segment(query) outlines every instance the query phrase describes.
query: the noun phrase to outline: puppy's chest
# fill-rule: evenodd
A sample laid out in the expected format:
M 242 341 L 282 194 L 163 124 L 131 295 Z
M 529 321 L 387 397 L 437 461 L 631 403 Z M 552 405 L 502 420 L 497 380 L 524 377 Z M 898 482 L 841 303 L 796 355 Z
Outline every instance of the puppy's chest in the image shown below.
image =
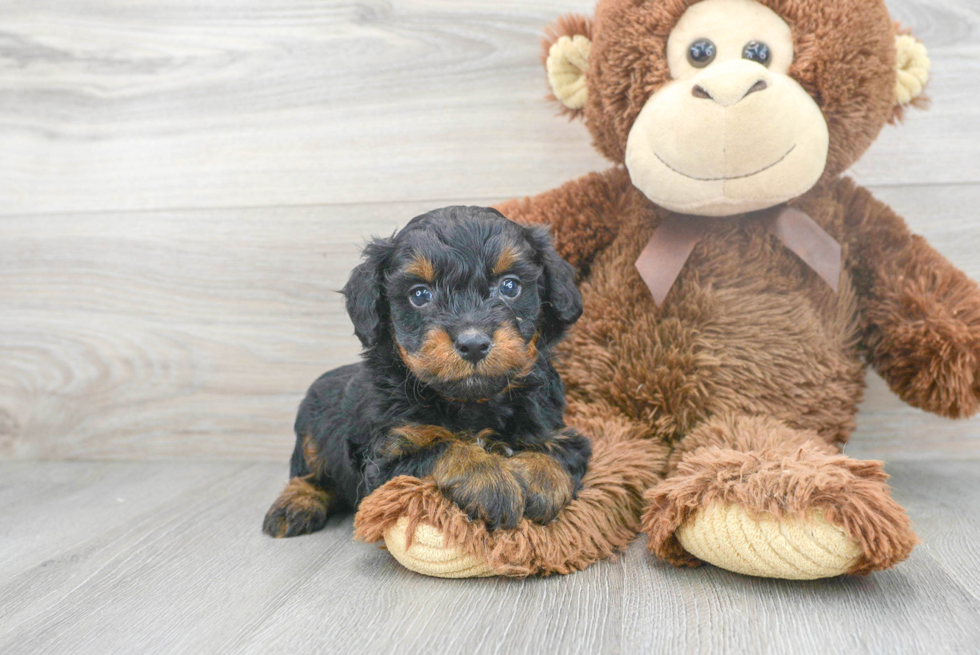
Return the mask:
M 472 403 L 435 406 L 421 409 L 410 418 L 413 423 L 432 425 L 442 428 L 464 440 L 478 438 L 498 440 L 511 443 L 522 422 L 522 413 L 519 409 L 505 403 L 492 401 L 483 403 Z

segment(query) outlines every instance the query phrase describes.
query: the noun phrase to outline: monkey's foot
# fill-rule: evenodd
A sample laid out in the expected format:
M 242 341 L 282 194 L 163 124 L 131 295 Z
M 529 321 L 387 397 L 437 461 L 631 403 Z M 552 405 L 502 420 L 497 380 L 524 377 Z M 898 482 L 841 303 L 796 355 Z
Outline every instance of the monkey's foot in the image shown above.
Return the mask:
M 820 510 L 815 510 L 804 516 L 776 518 L 764 515 L 754 515 L 739 505 L 714 504 L 699 510 L 675 532 L 676 539 L 687 552 L 701 560 L 722 568 L 747 575 L 798 580 L 807 580 L 838 576 L 849 572 L 857 566 L 862 552 L 859 544 L 848 536 L 843 529 L 825 520 Z
M 730 447 L 718 445 L 721 440 L 685 453 L 672 474 L 646 494 L 647 505 L 642 528 L 649 536 L 648 547 L 658 557 L 679 566 L 694 566 L 704 562 L 747 575 L 791 579 L 815 579 L 847 574 L 863 574 L 886 569 L 907 558 L 917 541 L 905 512 L 891 497 L 881 462 L 855 460 L 833 452 L 828 444 L 798 432 L 796 440 L 788 427 L 752 419 L 718 424 L 713 428 L 733 430 Z M 765 427 L 766 439 L 751 439 L 744 431 Z
M 387 549 L 400 564 L 411 571 L 432 577 L 453 578 L 488 577 L 494 575 L 493 569 L 487 561 L 476 556 L 467 554 L 457 546 L 446 544 L 444 533 L 433 526 L 425 523 L 419 523 L 415 528 L 409 545 L 409 518 L 403 516 L 384 533 L 384 541 Z

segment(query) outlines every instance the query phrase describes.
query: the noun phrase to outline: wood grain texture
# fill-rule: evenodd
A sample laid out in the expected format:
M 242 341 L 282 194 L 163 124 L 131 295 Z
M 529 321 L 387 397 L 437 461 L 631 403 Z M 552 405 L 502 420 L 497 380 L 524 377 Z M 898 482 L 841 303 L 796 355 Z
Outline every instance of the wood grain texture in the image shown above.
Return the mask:
M 11 655 L 49 653 L 214 653 L 355 652 L 415 654 L 470 653 L 916 653 L 973 652 L 980 635 L 980 596 L 978 592 L 977 506 L 980 499 L 980 462 L 936 461 L 892 466 L 894 493 L 907 506 L 924 542 L 909 560 L 893 570 L 866 577 L 803 582 L 754 579 L 708 567 L 692 570 L 675 569 L 654 561 L 639 540 L 621 558 L 570 576 L 523 580 L 445 580 L 420 577 L 401 568 L 384 550 L 352 542 L 349 517 L 332 518 L 324 532 L 296 539 L 272 541 L 258 530 L 262 515 L 285 481 L 284 466 L 271 465 L 153 463 L 0 463 L 0 500 L 16 492 L 17 503 L 0 502 L 0 652 Z M 11 540 L 34 543 L 34 551 L 7 548 Z M 162 498 L 158 493 L 167 478 L 175 482 Z M 49 526 L 63 524 L 88 528 L 57 531 Z M 121 509 L 116 513 L 104 511 L 115 502 Z M 55 479 L 58 490 L 42 484 Z
M 437 0 L 343 2 L 338 0 L 214 1 L 151 0 L 135 6 L 126 0 L 86 0 L 49 6 L 28 0 L 4 4 L 7 91 L 0 104 L 0 213 L 12 213 L 256 206 L 441 199 L 514 195 L 515 180 L 522 193 L 552 186 L 598 165 L 584 129 L 571 129 L 542 101 L 546 85 L 538 57 L 540 29 L 564 11 L 590 11 L 593 0 L 522 1 L 470 0 L 464 4 Z
M 367 235 L 389 233 L 419 213 L 444 204 L 483 204 L 551 188 L 582 173 L 608 166 L 593 152 L 584 126 L 559 119 L 543 99 L 544 81 L 537 54 L 540 28 L 564 11 L 591 12 L 592 0 L 413 2 L 302 0 L 221 2 L 92 0 L 64 3 L 7 0 L 0 29 L 0 428 L 0 457 L 52 459 L 190 459 L 285 460 L 291 448 L 293 414 L 308 384 L 325 370 L 355 360 L 358 347 L 337 295 Z M 888 4 L 933 50 L 932 112 L 911 112 L 904 127 L 888 128 L 853 172 L 968 274 L 980 280 L 980 234 L 973 224 L 980 202 L 980 45 L 980 12 L 971 0 L 894 0 Z M 954 424 L 901 405 L 874 376 L 849 453 L 872 457 L 980 456 L 980 419 Z
M 441 0 L 369 0 L 353 3 L 336 0 L 224 1 L 149 0 L 135 5 L 127 0 L 84 0 L 68 3 L 7 0 L 0 42 L 0 214 L 256 206 L 502 197 L 535 193 L 602 166 L 583 127 L 555 118 L 555 110 L 542 101 L 545 89 L 538 42 L 542 28 L 563 12 L 592 12 L 593 0 L 469 0 L 464 4 Z M 976 101 L 980 12 L 974 0 L 890 0 L 894 17 L 912 26 L 931 49 L 935 73 L 929 92 L 935 101 L 931 113 L 912 112 L 903 129 L 888 129 L 856 169 L 865 184 L 980 183 L 980 141 L 980 106 Z
M 0 653 L 356 652 L 411 653 L 972 652 L 980 639 L 980 420 L 951 423 L 904 406 L 873 375 L 849 455 L 887 458 L 896 496 L 908 509 L 924 542 L 899 569 L 865 578 L 796 583 L 751 579 L 708 567 L 686 572 L 656 564 L 638 541 L 621 558 L 566 578 L 443 582 L 402 570 L 383 550 L 351 542 L 351 519 L 335 517 L 322 533 L 289 541 L 268 540 L 259 530 L 261 518 L 285 481 L 294 410 L 309 383 L 323 370 L 354 360 L 358 347 L 337 295 L 367 235 L 389 233 L 420 212 L 447 204 L 480 204 L 543 191 L 607 164 L 592 150 L 585 127 L 559 119 L 545 101 L 537 41 L 542 27 L 565 11 L 591 12 L 593 0 L 276 0 L 79 0 L 69 3 L 5 0 L 0 32 L 0 459 L 181 460 L 103 463 L 0 461 Z M 980 9 L 974 0 L 888 0 L 893 13 L 929 45 L 934 63 L 931 112 L 911 112 L 904 127 L 887 129 L 852 172 L 972 277 L 980 280 L 980 235 L 974 225 L 980 198 Z
M 0 454 L 7 457 L 57 459 L 219 458 L 285 461 L 291 449 L 294 412 L 308 385 L 324 370 L 355 360 L 359 348 L 338 294 L 367 235 L 388 233 L 430 207 L 425 202 L 286 208 L 7 217 L 1 220 L 0 262 Z M 868 457 L 954 453 L 970 456 L 980 455 L 980 420 L 949 422 L 903 405 L 874 375 L 849 452 Z M 973 278 L 980 278 L 980 234 L 964 225 L 980 204 L 980 184 L 886 189 L 876 191 Z

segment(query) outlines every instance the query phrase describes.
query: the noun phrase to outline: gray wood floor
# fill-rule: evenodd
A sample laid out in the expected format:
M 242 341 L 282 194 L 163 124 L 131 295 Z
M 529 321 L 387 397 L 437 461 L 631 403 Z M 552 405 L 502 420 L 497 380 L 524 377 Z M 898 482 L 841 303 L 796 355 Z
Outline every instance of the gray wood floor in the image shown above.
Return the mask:
M 260 518 L 286 478 L 281 465 L 233 463 L 0 463 L 0 651 L 6 654 L 73 653 L 238 653 L 287 652 L 439 654 L 444 653 L 673 653 L 684 652 L 913 653 L 976 652 L 980 628 L 980 462 L 941 461 L 891 463 L 895 496 L 909 509 L 924 543 L 897 569 L 867 577 L 800 583 L 750 578 L 716 569 L 677 570 L 654 561 L 638 541 L 617 561 L 601 563 L 573 576 L 518 581 L 498 579 L 453 581 L 424 578 L 402 569 L 384 550 L 351 541 L 351 518 L 339 516 L 321 533 L 289 540 L 272 540 L 259 533 Z
M 543 191 L 607 164 L 592 150 L 585 127 L 559 119 L 547 104 L 538 53 L 540 29 L 562 12 L 590 12 L 594 0 L 146 0 L 0 1 L 0 653 L 398 652 L 403 653 L 684 652 L 940 653 L 980 651 L 980 419 L 948 422 L 906 407 L 873 374 L 848 455 L 888 459 L 897 498 L 909 509 L 923 542 L 908 563 L 868 578 L 795 583 L 747 578 L 711 568 L 680 572 L 652 561 L 639 541 L 620 558 L 569 577 L 525 580 L 441 581 L 414 576 L 375 547 L 351 543 L 351 519 L 338 517 L 321 534 L 276 542 L 258 532 L 261 516 L 284 482 L 294 410 L 308 384 L 324 370 L 355 359 L 357 347 L 337 295 L 366 235 L 389 233 L 418 213 L 447 204 L 482 204 Z M 928 44 L 934 64 L 930 112 L 910 112 L 903 127 L 888 128 L 852 172 L 967 273 L 980 280 L 980 5 L 977 0 L 887 0 L 894 15 Z

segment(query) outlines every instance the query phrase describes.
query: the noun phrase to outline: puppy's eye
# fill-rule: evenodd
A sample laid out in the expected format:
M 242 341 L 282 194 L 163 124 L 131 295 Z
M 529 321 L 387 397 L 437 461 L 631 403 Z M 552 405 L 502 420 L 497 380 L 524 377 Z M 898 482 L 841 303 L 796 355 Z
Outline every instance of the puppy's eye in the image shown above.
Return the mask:
M 520 295 L 522 287 L 521 286 L 520 281 L 514 278 L 506 278 L 499 284 L 499 291 L 501 295 L 507 298 L 512 299 L 516 298 Z
M 689 48 L 688 55 L 688 60 L 691 65 L 697 68 L 703 68 L 709 65 L 714 59 L 717 53 L 716 46 L 710 39 L 697 39 Z
M 754 61 L 768 67 L 771 60 L 771 53 L 769 47 L 764 43 L 756 41 L 752 41 L 747 44 L 743 50 L 743 58 L 752 61 Z
M 423 307 L 431 302 L 433 295 L 431 290 L 425 286 L 415 286 L 409 292 L 409 298 L 411 303 L 416 307 Z

